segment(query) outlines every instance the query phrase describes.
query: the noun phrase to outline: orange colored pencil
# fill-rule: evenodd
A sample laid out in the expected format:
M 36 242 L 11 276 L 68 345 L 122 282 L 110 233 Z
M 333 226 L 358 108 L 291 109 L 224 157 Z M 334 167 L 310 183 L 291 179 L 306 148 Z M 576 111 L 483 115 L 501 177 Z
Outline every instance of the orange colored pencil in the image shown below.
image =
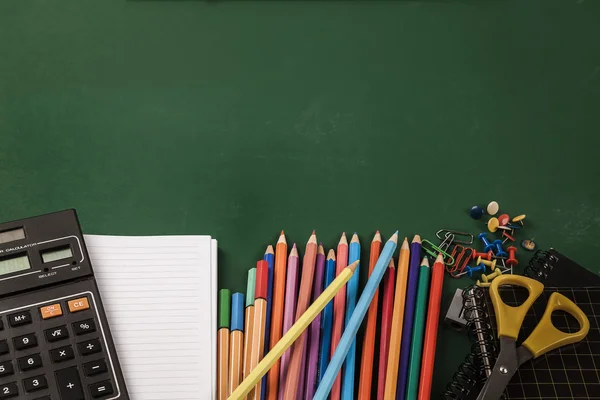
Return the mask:
M 430 287 L 430 293 L 428 307 L 422 359 L 422 363 L 418 394 L 418 400 L 426 400 L 430 399 L 432 380 L 434 365 L 440 308 L 445 267 L 442 254 L 440 252 L 433 266 L 432 277 Z
M 316 258 L 318 249 L 316 235 L 313 231 L 306 246 L 305 254 L 303 260 L 301 280 L 296 310 L 296 321 L 304 314 L 311 301 Z M 306 352 L 307 332 L 303 332 L 293 345 L 286 382 L 284 396 L 284 400 L 295 400 L 298 396 L 298 392 L 301 385 L 304 386 L 304 382 L 300 382 L 301 371 Z
M 233 392 L 239 385 L 243 378 L 243 369 L 242 356 L 244 336 L 243 332 L 244 324 L 244 295 L 241 293 L 236 293 L 232 295 L 231 304 L 230 344 L 229 373 L 229 393 Z
M 332 358 L 341 338 L 344 327 L 346 295 L 346 287 L 343 287 L 334 298 L 333 326 L 331 348 L 331 356 Z M 336 276 L 344 270 L 348 263 L 348 244 L 346 236 L 344 231 L 338 245 L 337 253 Z M 340 370 L 335 380 L 330 393 L 330 400 L 340 400 L 341 394 L 341 370 Z
M 375 341 L 377 326 L 378 300 L 379 294 L 379 290 L 377 290 L 369 307 L 367 318 L 367 322 L 363 344 L 361 363 L 359 388 L 358 393 L 358 398 L 362 400 L 369 400 L 371 397 L 372 377 Z M 377 231 L 372 241 L 370 250 L 369 271 L 368 273 L 370 278 L 381 251 L 382 242 L 380 232 Z
M 257 262 L 256 283 L 254 307 L 254 315 L 253 334 L 250 358 L 250 366 L 251 370 L 255 368 L 263 357 L 264 353 L 264 342 L 266 323 L 268 284 L 268 265 L 267 261 L 261 260 Z M 248 394 L 247 399 L 252 400 L 260 400 L 262 387 L 260 381 Z
M 286 280 L 287 244 L 284 231 L 282 231 L 276 246 L 275 252 L 274 281 L 272 301 L 271 332 L 270 346 L 272 349 L 282 337 L 285 291 Z M 277 400 L 278 395 L 280 360 L 278 360 L 269 371 L 267 379 L 267 400 Z
M 381 400 L 384 398 L 387 367 L 391 329 L 394 300 L 394 291 L 396 275 L 396 270 L 392 259 L 384 276 L 382 308 L 381 313 L 381 323 L 380 342 L 378 379 L 377 392 L 377 399 Z
M 219 309 L 220 307 L 218 326 L 219 326 L 217 342 L 218 350 L 218 369 L 217 373 L 218 393 L 218 400 L 226 400 L 230 393 L 228 385 L 229 373 L 229 336 L 231 295 L 229 289 L 221 289 L 219 292 Z
M 392 320 L 392 329 L 390 335 L 390 342 L 388 356 L 384 396 L 385 400 L 396 400 L 396 392 L 399 362 L 403 323 L 409 262 L 410 254 L 410 250 L 407 239 L 405 238 L 400 250 L 398 263 Z M 413 243 L 422 241 L 418 235 L 414 236 Z
M 254 304 L 255 298 L 256 276 L 256 268 L 251 268 L 248 273 L 248 277 L 246 299 L 244 339 L 243 379 L 244 379 L 250 374 L 251 370 L 251 363 L 250 365 L 251 358 L 252 342 L 254 334 Z

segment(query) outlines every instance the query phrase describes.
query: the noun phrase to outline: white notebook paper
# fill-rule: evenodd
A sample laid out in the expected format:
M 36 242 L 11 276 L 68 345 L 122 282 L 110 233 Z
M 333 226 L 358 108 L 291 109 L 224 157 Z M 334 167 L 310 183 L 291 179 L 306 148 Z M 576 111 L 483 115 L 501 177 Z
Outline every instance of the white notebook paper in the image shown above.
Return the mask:
M 216 398 L 216 372 L 217 292 L 217 242 L 209 236 L 164 236 L 136 237 L 84 235 L 129 393 L 132 400 L 210 400 Z

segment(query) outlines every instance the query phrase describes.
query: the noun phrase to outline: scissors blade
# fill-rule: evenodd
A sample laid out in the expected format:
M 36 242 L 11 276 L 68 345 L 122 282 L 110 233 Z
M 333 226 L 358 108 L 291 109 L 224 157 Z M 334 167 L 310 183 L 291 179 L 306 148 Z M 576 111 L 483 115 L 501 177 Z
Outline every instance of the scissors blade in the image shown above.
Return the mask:
M 476 400 L 500 400 L 506 388 L 520 365 L 519 356 L 514 339 L 501 336 L 500 341 L 501 351 L 495 364 L 491 374 L 478 396 Z

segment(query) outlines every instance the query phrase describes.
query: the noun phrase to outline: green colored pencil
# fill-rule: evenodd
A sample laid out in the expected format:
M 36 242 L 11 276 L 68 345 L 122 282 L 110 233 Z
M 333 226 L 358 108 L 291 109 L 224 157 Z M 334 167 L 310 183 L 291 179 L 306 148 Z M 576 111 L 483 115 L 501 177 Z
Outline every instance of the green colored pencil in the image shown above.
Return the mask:
M 417 398 L 420 377 L 422 350 L 423 348 L 424 334 L 430 279 L 430 269 L 427 257 L 424 257 L 420 267 L 417 290 L 411 346 L 409 360 L 409 365 L 407 381 L 406 400 L 416 400 Z

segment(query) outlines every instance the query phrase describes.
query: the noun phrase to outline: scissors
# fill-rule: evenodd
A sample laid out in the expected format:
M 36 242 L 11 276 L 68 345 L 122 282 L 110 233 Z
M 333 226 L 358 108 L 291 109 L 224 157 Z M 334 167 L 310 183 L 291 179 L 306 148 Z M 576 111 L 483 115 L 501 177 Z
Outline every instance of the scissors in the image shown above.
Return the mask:
M 489 289 L 490 296 L 495 310 L 498 335 L 500 342 L 500 353 L 491 373 L 476 400 L 499 400 L 514 374 L 521 365 L 550 351 L 568 344 L 576 343 L 584 339 L 590 328 L 589 320 L 581 309 L 573 302 L 561 294 L 556 292 L 550 296 L 544 314 L 536 327 L 526 340 L 517 349 L 516 342 L 522 324 L 528 310 L 543 291 L 544 285 L 533 279 L 516 275 L 502 275 L 493 280 Z M 510 306 L 503 302 L 500 296 L 499 289 L 500 285 L 514 285 L 526 288 L 529 292 L 528 297 L 521 305 L 516 307 Z M 573 316 L 579 322 L 580 330 L 574 333 L 567 333 L 559 330 L 552 324 L 551 315 L 555 310 L 562 310 Z

